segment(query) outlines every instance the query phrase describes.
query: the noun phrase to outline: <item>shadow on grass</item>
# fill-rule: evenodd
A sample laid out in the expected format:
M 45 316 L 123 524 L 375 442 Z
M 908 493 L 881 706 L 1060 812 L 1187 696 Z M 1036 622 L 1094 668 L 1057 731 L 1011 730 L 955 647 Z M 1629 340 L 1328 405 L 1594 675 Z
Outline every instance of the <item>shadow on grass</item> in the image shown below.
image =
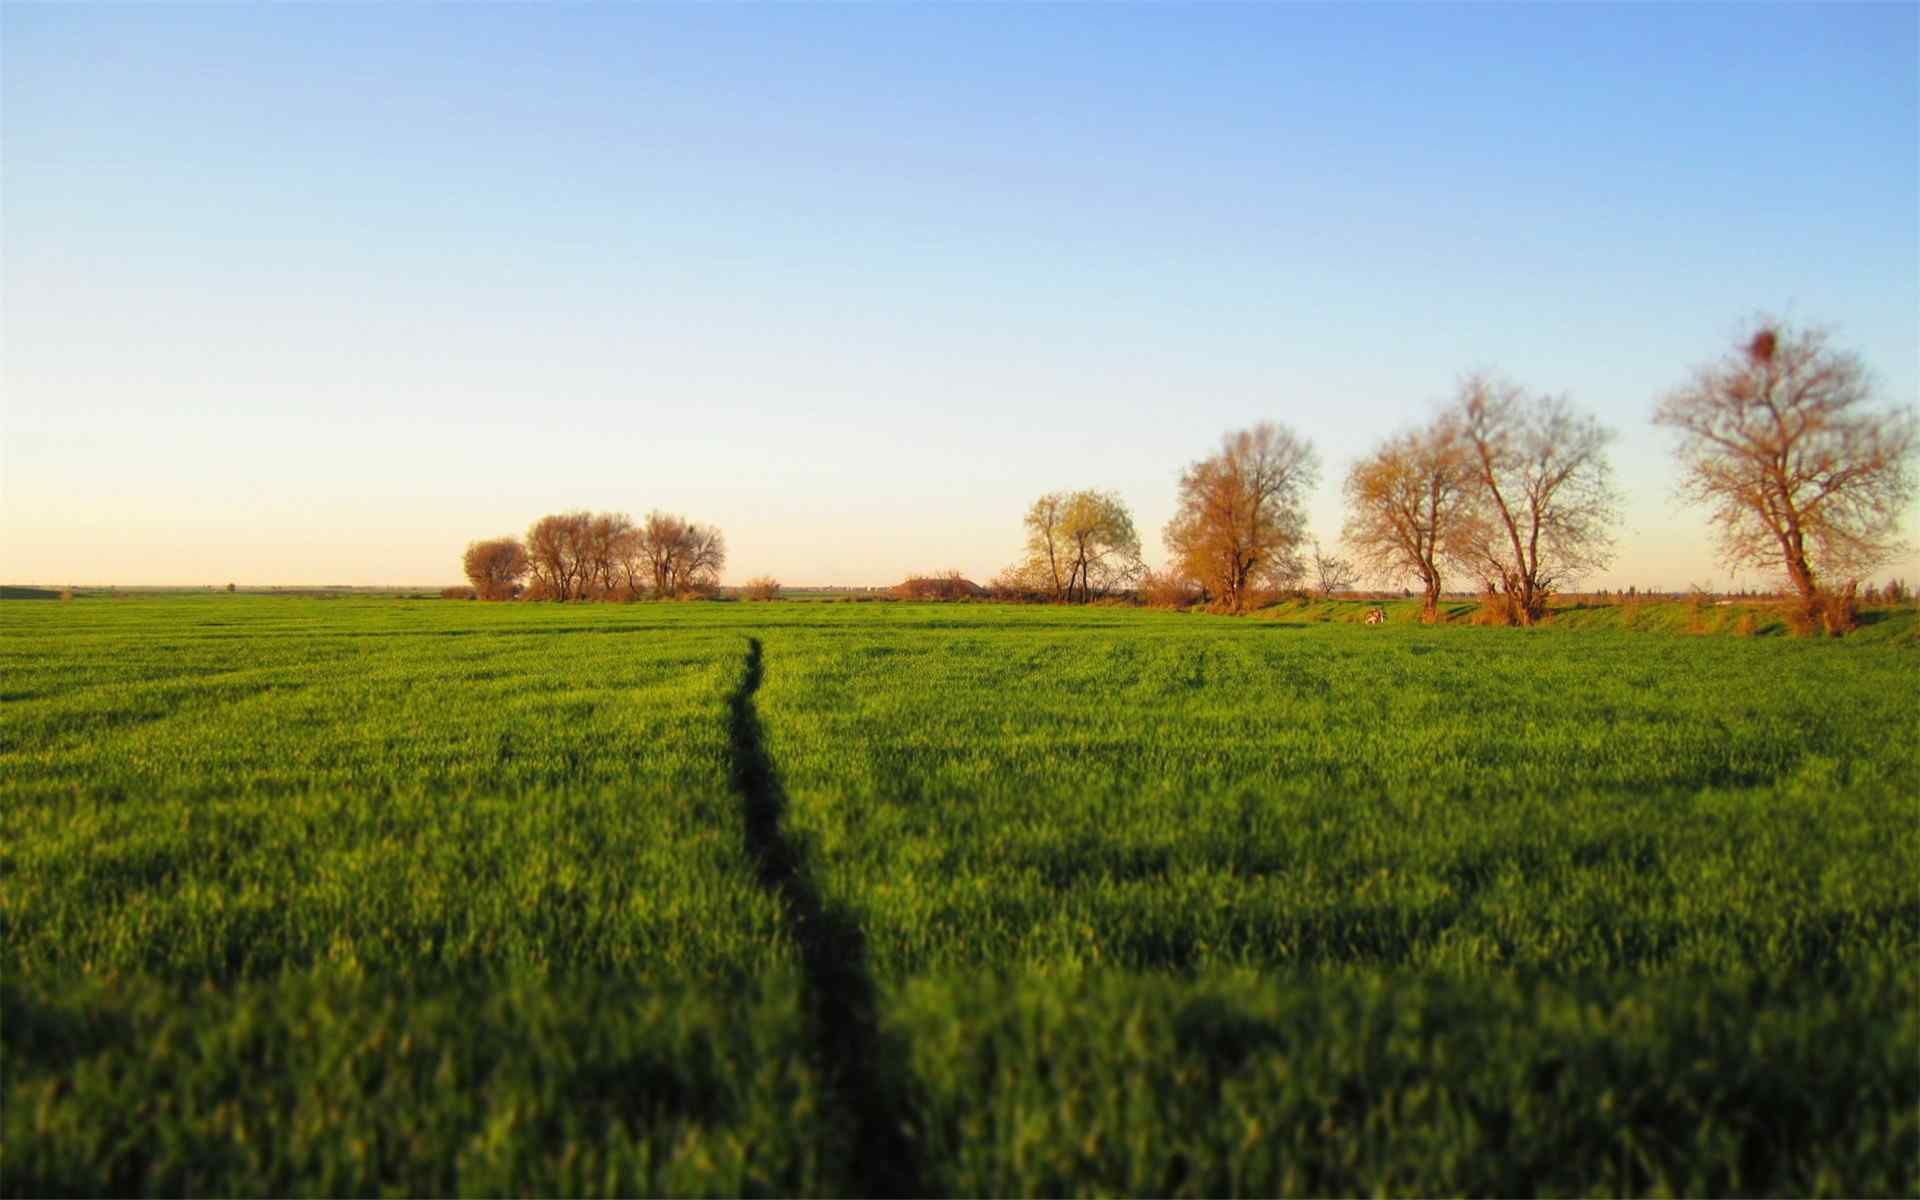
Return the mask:
M 803 850 L 780 828 L 787 801 L 770 757 L 753 699 L 764 674 L 762 642 L 750 637 L 745 677 L 729 701 L 734 785 L 744 804 L 746 850 L 755 863 L 760 885 L 780 900 L 799 949 L 821 1069 L 849 1120 L 855 1142 L 852 1151 L 853 1187 L 868 1196 L 917 1196 L 925 1194 L 917 1142 L 910 1125 L 910 1109 L 899 1083 L 904 1077 L 903 1054 L 879 1035 L 877 1007 L 864 935 L 848 912 L 827 904 L 807 871 Z

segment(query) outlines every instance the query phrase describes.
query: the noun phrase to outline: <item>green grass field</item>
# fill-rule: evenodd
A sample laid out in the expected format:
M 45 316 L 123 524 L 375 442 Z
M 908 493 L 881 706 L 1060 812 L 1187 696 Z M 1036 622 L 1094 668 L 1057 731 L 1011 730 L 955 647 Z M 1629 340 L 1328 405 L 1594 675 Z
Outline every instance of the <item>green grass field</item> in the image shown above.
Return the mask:
M 1570 612 L 1541 630 L 1353 624 L 1364 606 L 1290 605 L 1245 620 L 1125 609 L 820 603 L 554 606 L 253 595 L 179 595 L 0 605 L 0 1036 L 5 1037 L 0 1185 L 6 1192 L 896 1194 L 1650 1193 L 1915 1194 L 1920 1178 L 1920 695 L 1912 612 L 1882 614 L 1846 641 L 1675 635 L 1733 625 L 1679 605 Z

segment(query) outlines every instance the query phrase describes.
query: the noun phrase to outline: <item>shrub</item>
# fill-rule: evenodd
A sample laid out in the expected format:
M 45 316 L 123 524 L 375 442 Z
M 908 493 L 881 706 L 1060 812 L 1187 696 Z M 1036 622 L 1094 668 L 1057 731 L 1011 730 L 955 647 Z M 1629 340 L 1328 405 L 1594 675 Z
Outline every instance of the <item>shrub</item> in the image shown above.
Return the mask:
M 1859 610 L 1856 581 L 1850 581 L 1843 589 L 1822 593 L 1817 600 L 1821 624 L 1829 637 L 1840 637 L 1857 629 L 1859 622 Z
M 986 590 L 966 578 L 958 570 L 950 570 L 934 576 L 911 577 L 890 589 L 897 598 L 912 600 L 956 600 L 986 597 Z
M 478 593 L 476 589 L 470 586 L 451 586 L 442 589 L 439 596 L 443 599 L 464 600 L 474 600 L 478 598 Z
M 1042 588 L 1034 586 L 1033 579 L 1018 565 L 1006 568 L 994 576 L 987 585 L 988 594 L 992 600 L 1008 603 L 1040 603 L 1049 602 L 1054 598 Z
M 769 576 L 761 576 L 747 581 L 742 593 L 744 599 L 755 601 L 772 601 L 780 598 L 782 586 L 778 580 Z
M 1818 628 L 1820 603 L 1817 598 L 1810 602 L 1797 599 L 1788 601 L 1784 607 L 1784 619 L 1791 633 L 1796 636 L 1811 636 Z
M 1710 618 L 1712 603 L 1710 592 L 1700 585 L 1690 585 L 1687 599 L 1688 615 L 1685 632 L 1697 634 L 1709 632 L 1711 623 Z
M 1474 626 L 1507 626 L 1517 624 L 1513 603 L 1509 598 L 1489 587 L 1481 593 L 1479 606 L 1469 619 Z
M 1144 602 L 1151 607 L 1166 609 L 1182 609 L 1197 603 L 1202 599 L 1200 589 L 1190 580 L 1182 577 L 1176 572 L 1169 570 L 1161 572 L 1147 572 L 1143 577 L 1140 587 L 1140 594 Z

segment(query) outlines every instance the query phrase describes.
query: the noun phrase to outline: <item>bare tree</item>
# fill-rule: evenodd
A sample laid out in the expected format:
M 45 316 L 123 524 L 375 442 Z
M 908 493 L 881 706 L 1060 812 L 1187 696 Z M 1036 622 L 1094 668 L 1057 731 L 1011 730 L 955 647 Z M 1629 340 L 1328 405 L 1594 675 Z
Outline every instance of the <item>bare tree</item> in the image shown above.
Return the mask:
M 1313 539 L 1309 563 L 1313 574 L 1315 588 L 1323 598 L 1350 590 L 1356 581 L 1357 575 L 1353 561 L 1324 552 L 1318 540 Z
M 1305 536 L 1304 498 L 1318 477 L 1318 459 L 1310 443 L 1283 426 L 1265 422 L 1224 436 L 1219 453 L 1191 464 L 1181 475 L 1177 508 L 1163 535 L 1179 573 L 1200 581 L 1214 603 L 1236 612 L 1244 611 L 1258 587 L 1290 587 L 1305 571 L 1297 552 Z
M 656 598 L 674 598 L 716 586 L 725 562 L 724 538 L 716 528 L 694 524 L 681 516 L 654 511 L 638 529 L 635 546 L 653 576 L 653 590 Z
M 542 517 L 530 527 L 526 540 L 529 570 L 537 594 L 562 601 L 584 598 L 588 590 L 592 557 L 593 515 L 582 510 Z
M 1487 589 L 1503 595 L 1508 622 L 1531 625 L 1543 615 L 1548 597 L 1580 575 L 1604 567 L 1611 559 L 1610 529 L 1617 519 L 1619 502 L 1605 450 L 1614 435 L 1589 416 L 1576 412 L 1565 397 L 1526 395 L 1518 386 L 1490 375 L 1472 375 L 1462 382 L 1452 414 L 1474 478 L 1480 520 L 1462 531 L 1450 548 L 1455 561 L 1479 574 Z
M 1083 603 L 1134 582 L 1143 569 L 1139 539 L 1129 510 L 1113 492 L 1086 491 L 1049 493 L 1036 501 L 1027 515 L 1027 557 L 997 579 L 997 585 L 1012 590 L 1050 594 L 1056 601 Z
M 651 574 L 654 598 L 668 598 L 676 594 L 674 587 L 681 547 L 688 534 L 689 524 L 685 518 L 664 513 L 656 510 L 648 515 L 640 528 L 638 548 Z
M 511 599 L 519 583 L 528 573 L 529 561 L 526 549 L 517 538 L 505 537 L 469 543 L 463 558 L 463 567 L 477 598 L 491 600 Z
M 718 587 L 726 556 L 723 535 L 715 527 L 692 524 L 689 528 L 688 538 L 676 581 L 678 589 L 676 595 L 684 596 L 697 593 L 709 593 Z
M 623 513 L 598 513 L 592 517 L 582 549 L 586 564 L 586 595 L 604 597 L 614 595 L 619 589 L 625 573 L 623 560 L 631 554 L 631 544 L 636 527 L 631 516 Z
M 611 551 L 620 595 L 627 600 L 637 599 L 647 594 L 653 579 L 652 562 L 646 547 L 646 529 L 642 526 L 629 524 L 628 528 L 622 531 L 612 540 Z
M 1425 429 L 1405 432 L 1388 439 L 1369 457 L 1353 464 L 1344 486 L 1349 513 L 1342 537 L 1367 567 L 1389 581 L 1417 580 L 1423 589 L 1423 620 L 1434 621 L 1443 581 L 1442 566 L 1448 544 L 1456 539 L 1473 514 L 1473 480 L 1463 444 L 1452 421 L 1444 419 Z
M 1723 561 L 1730 567 L 1781 570 L 1809 612 L 1818 607 L 1826 580 L 1859 577 L 1900 551 L 1898 521 L 1915 494 L 1915 460 L 1920 440 L 1912 410 L 1871 411 L 1872 389 L 1866 368 L 1856 354 L 1832 349 L 1822 329 L 1796 330 L 1763 318 L 1731 354 L 1694 372 L 1693 379 L 1661 401 L 1653 421 L 1680 433 L 1676 454 L 1683 472 L 1680 494 L 1691 502 L 1710 506 Z

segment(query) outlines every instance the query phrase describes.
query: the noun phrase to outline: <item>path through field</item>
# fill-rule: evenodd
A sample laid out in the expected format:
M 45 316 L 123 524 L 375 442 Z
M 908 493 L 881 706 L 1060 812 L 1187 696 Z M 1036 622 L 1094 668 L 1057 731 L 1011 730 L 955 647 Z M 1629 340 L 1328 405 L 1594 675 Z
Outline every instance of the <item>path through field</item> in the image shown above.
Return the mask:
M 923 1194 L 913 1133 L 903 1123 L 908 1110 L 898 1086 L 898 1063 L 882 1065 L 883 1049 L 874 983 L 869 973 L 866 941 L 852 915 L 841 906 L 829 906 L 810 876 L 804 853 L 780 825 L 787 806 L 753 701 L 765 671 L 763 641 L 750 636 L 743 679 L 729 700 L 734 782 L 742 801 L 746 848 L 762 885 L 780 900 L 803 967 L 807 1007 L 830 1100 L 842 1110 L 854 1137 L 855 1191 L 861 1195 L 915 1197 Z

